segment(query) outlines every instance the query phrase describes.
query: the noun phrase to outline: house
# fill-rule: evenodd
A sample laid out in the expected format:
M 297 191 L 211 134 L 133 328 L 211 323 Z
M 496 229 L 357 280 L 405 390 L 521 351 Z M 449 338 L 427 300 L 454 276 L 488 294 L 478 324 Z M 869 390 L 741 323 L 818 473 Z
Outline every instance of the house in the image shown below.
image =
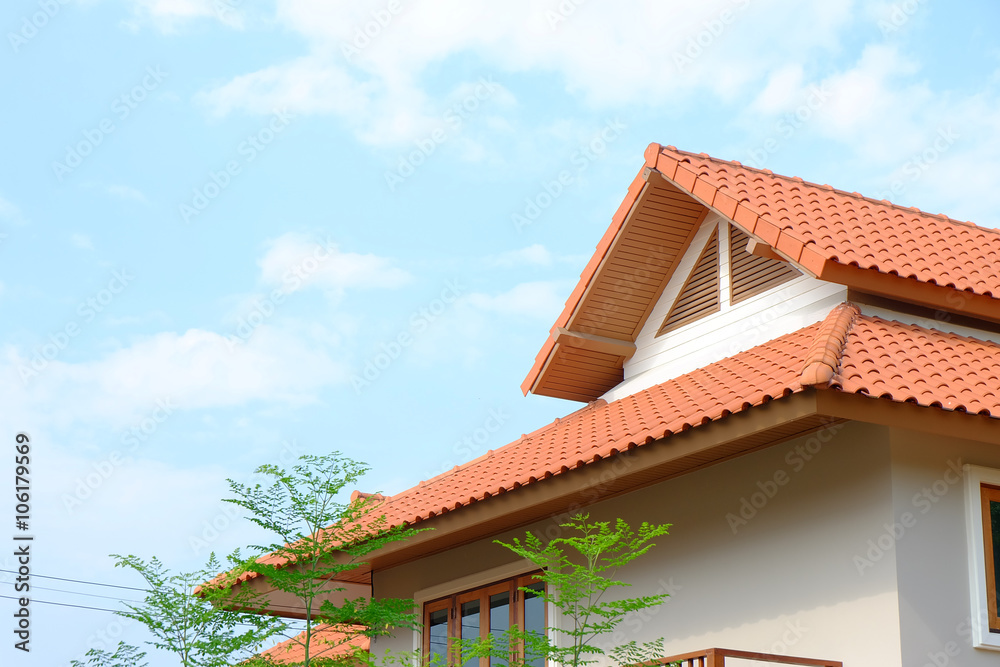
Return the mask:
M 378 596 L 414 598 L 424 615 L 423 633 L 403 632 L 373 641 L 372 650 L 432 650 L 463 625 L 506 623 L 558 625 L 538 595 L 513 595 L 531 569 L 493 541 L 531 532 L 555 536 L 564 518 L 583 508 L 594 518 L 674 524 L 651 553 L 618 573 L 640 592 L 670 592 L 668 604 L 624 622 L 616 639 L 646 641 L 664 636 L 668 655 L 718 647 L 843 662 L 850 667 L 901 665 L 994 665 L 1000 655 L 997 586 L 1000 556 L 1000 231 L 654 143 L 521 387 L 526 392 L 586 403 L 566 416 L 464 465 L 388 498 L 384 506 L 389 521 L 434 529 L 380 551 L 349 582 Z

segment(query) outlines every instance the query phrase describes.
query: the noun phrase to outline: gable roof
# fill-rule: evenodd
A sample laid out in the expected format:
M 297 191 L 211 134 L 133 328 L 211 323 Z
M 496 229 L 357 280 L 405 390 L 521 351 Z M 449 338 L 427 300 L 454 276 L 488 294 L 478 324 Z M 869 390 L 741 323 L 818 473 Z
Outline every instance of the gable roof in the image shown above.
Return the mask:
M 1000 231 L 850 193 L 726 161 L 651 143 L 645 152 L 646 163 L 632 184 L 522 385 L 522 391 L 583 401 L 595 399 L 622 381 L 624 363 L 634 349 L 633 343 L 699 225 L 712 210 L 798 268 L 819 278 L 877 294 L 994 321 L 1000 318 Z
M 912 403 L 928 410 L 969 413 L 1000 420 L 1000 344 L 863 314 L 855 304 L 843 303 L 833 308 L 824 320 L 613 402 L 598 400 L 573 413 L 474 460 L 385 499 L 378 509 L 392 526 L 417 524 L 496 499 L 538 484 L 656 442 L 671 442 L 670 438 L 809 391 L 856 395 L 873 405 Z M 719 449 L 684 455 L 675 474 L 705 466 L 748 451 L 746 444 L 734 442 Z M 826 418 L 811 420 L 804 433 L 830 422 Z M 766 446 L 776 439 L 765 433 L 753 446 Z M 804 432 L 800 426 L 786 431 L 782 437 L 793 437 Z M 256 578 L 254 573 L 243 573 L 239 581 Z M 265 556 L 267 562 L 280 562 L 273 556 Z M 445 538 L 432 531 L 429 539 Z M 415 551 L 439 547 L 414 546 Z M 350 576 L 366 576 L 361 569 Z M 991 426 L 994 437 L 1000 431 Z

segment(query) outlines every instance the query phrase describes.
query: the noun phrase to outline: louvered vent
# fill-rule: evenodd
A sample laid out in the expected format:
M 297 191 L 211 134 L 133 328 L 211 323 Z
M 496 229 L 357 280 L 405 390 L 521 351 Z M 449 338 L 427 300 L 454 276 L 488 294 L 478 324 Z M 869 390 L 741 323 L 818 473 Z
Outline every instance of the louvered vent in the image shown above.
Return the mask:
M 795 278 L 802 274 L 786 262 L 755 256 L 746 251 L 746 247 L 750 237 L 742 230 L 729 224 L 730 243 L 731 303 L 735 304 L 768 290 Z
M 720 307 L 719 246 L 717 229 L 711 237 L 657 334 L 659 335 L 678 328 L 718 311 Z

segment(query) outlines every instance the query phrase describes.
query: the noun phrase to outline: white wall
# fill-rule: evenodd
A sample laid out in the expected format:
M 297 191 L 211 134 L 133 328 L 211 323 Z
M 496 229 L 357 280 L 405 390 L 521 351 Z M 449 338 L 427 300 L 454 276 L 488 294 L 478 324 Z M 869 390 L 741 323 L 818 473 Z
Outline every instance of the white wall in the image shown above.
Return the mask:
M 634 586 L 626 595 L 672 590 L 671 600 L 653 613 L 629 619 L 620 630 L 619 641 L 647 641 L 664 635 L 668 652 L 677 653 L 717 646 L 842 660 L 851 667 L 882 667 L 901 664 L 895 562 L 891 558 L 860 577 L 852 558 L 860 545 L 893 517 L 888 429 L 852 423 L 836 433 L 798 439 L 589 507 L 593 518 L 674 523 L 669 537 L 664 537 L 653 551 L 620 574 Z M 486 540 L 376 574 L 375 595 L 411 596 L 418 590 L 432 588 L 439 596 L 448 592 L 448 582 L 494 568 L 509 569 L 514 561 L 504 549 Z M 377 641 L 375 651 L 413 649 L 413 635 L 403 632 L 398 637 Z M 733 525 L 726 515 L 739 516 L 742 498 L 762 504 L 745 524 Z M 557 520 L 533 524 L 532 531 L 554 530 Z M 773 492 L 773 497 L 763 501 L 758 481 Z M 778 474 L 784 485 L 768 485 Z M 522 535 L 524 530 L 502 536 Z
M 887 546 L 895 558 L 899 584 L 901 627 L 904 665 L 923 665 L 946 660 L 948 664 L 974 667 L 1000 664 L 1000 652 L 971 648 L 971 612 L 965 518 L 964 481 L 954 470 L 966 463 L 1000 469 L 1000 450 L 994 445 L 940 437 L 893 428 L 891 436 L 894 523 L 898 524 L 890 540 L 886 527 L 865 539 L 874 539 L 877 550 Z
M 624 381 L 603 396 L 605 400 L 612 401 L 671 379 L 824 319 L 833 307 L 847 299 L 847 289 L 843 286 L 803 276 L 734 305 L 729 304 L 729 261 L 727 224 L 716 215 L 710 215 L 706 219 L 662 294 L 637 338 L 635 354 L 624 365 Z M 656 334 L 714 229 L 720 233 L 720 271 L 721 311 L 660 336 Z

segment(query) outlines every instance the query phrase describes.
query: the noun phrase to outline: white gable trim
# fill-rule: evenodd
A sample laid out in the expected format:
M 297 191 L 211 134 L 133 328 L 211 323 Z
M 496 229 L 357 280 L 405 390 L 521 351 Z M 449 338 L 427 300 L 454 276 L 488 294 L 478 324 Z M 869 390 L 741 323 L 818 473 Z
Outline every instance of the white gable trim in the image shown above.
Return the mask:
M 847 287 L 804 275 L 734 305 L 730 303 L 730 263 L 728 221 L 717 214 L 710 214 L 699 229 L 636 339 L 636 352 L 624 365 L 624 381 L 601 397 L 609 401 L 616 400 L 741 352 L 824 319 L 832 308 L 847 299 Z M 658 331 L 714 230 L 720 234 L 720 310 L 687 325 L 658 336 Z

